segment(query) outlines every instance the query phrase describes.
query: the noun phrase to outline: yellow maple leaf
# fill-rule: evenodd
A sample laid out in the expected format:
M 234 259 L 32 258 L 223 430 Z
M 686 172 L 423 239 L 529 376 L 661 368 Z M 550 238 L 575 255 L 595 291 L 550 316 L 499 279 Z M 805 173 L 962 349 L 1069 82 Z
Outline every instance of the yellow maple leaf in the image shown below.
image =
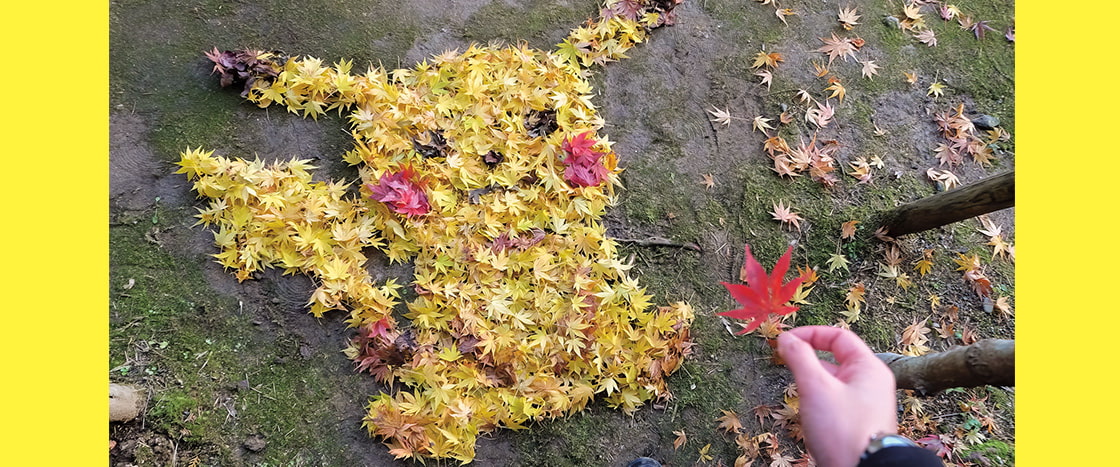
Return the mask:
M 784 61 L 780 53 L 775 52 L 767 53 L 764 51 L 760 51 L 755 55 L 752 68 L 757 68 L 764 67 L 772 69 L 776 68 L 780 62 Z
M 931 84 L 927 90 L 927 95 L 935 97 L 941 97 L 943 94 L 945 85 L 938 81 Z
M 823 91 L 832 91 L 832 94 L 827 97 L 829 98 L 838 97 L 838 101 L 842 103 L 846 94 L 846 88 L 841 84 L 839 80 L 834 78 L 835 79 L 830 79 L 830 85 Z

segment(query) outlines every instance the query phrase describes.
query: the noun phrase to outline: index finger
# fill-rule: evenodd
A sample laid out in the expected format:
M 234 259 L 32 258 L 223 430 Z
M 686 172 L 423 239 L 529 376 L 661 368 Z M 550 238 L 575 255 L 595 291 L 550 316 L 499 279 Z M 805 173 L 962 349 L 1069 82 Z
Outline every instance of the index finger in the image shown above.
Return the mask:
M 828 351 L 833 354 L 838 364 L 842 366 L 846 363 L 855 362 L 865 359 L 877 359 L 869 347 L 854 333 L 848 330 L 827 326 L 806 326 L 787 330 L 806 342 L 816 350 Z

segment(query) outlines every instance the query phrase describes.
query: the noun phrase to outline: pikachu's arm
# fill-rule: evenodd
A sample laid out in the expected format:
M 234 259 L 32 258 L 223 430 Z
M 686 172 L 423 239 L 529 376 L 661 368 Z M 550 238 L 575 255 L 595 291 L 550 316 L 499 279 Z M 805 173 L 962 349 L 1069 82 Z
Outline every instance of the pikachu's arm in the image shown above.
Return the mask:
M 214 72 L 219 74 L 222 86 L 243 85 L 241 96 L 263 108 L 274 104 L 284 106 L 291 112 L 314 118 L 336 108 L 340 111 L 361 100 L 393 92 L 394 85 L 390 84 L 388 78 L 381 69 L 372 69 L 363 76 L 350 75 L 351 62 L 343 60 L 329 66 L 324 66 L 321 60 L 313 57 L 287 58 L 277 52 L 246 50 L 220 52 L 215 49 L 205 55 L 215 64 Z

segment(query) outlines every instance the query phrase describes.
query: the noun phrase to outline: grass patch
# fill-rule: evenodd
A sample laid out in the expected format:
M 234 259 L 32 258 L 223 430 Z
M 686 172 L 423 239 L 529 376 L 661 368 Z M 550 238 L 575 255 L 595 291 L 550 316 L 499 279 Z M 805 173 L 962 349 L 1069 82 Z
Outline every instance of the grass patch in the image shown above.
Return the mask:
M 987 465 L 1004 466 L 1011 466 L 1015 465 L 1015 456 L 1014 445 L 998 440 L 988 440 L 984 442 L 968 448 L 962 453 L 962 457 L 968 458 L 970 456 L 981 456 L 989 461 Z

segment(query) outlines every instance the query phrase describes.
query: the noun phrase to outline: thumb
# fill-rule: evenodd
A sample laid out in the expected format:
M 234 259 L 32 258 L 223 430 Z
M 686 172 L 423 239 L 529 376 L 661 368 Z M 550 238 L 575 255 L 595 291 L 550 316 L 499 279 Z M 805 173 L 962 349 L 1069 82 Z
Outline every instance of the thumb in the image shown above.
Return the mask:
M 831 377 L 831 373 L 825 368 L 824 363 L 817 356 L 812 346 L 791 332 L 785 332 L 778 336 L 778 351 L 792 372 L 799 388 L 804 388 L 808 386 L 819 384 Z

